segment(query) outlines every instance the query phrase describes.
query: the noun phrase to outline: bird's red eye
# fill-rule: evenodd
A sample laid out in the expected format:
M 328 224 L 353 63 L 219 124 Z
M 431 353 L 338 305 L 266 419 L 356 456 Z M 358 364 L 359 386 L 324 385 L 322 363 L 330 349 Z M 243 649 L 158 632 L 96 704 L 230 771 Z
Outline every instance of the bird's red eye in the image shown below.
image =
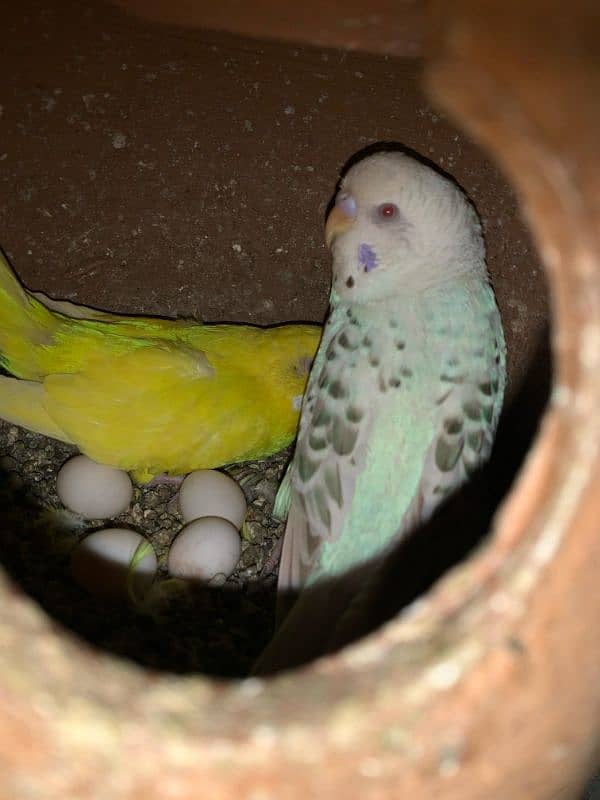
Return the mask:
M 398 213 L 398 209 L 396 205 L 392 203 L 382 203 L 378 208 L 378 215 L 381 219 L 388 220 L 394 218 Z

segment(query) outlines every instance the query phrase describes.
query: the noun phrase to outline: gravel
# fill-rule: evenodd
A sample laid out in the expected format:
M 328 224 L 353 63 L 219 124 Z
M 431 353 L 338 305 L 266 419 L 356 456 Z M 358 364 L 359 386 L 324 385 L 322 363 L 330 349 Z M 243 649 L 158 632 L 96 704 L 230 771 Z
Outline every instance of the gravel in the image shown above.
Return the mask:
M 0 558 L 9 575 L 55 619 L 92 644 L 152 668 L 180 673 L 200 672 L 223 677 L 245 676 L 273 630 L 276 575 L 272 555 L 284 526 L 272 518 L 272 504 L 289 455 L 289 450 L 263 461 L 235 465 L 225 471 L 240 483 L 249 505 L 242 531 L 242 552 L 236 571 L 220 586 L 207 587 L 170 578 L 166 572 L 167 550 L 183 524 L 176 505 L 177 488 L 167 484 L 148 487 L 136 486 L 130 510 L 110 520 L 82 520 L 63 508 L 54 490 L 57 472 L 66 459 L 77 452 L 73 447 L 0 421 L 0 486 L 1 498 Z M 156 550 L 159 567 L 157 580 L 142 606 L 109 604 L 90 595 L 73 581 L 70 571 L 70 554 L 78 542 L 93 530 L 111 526 L 130 527 L 147 536 Z

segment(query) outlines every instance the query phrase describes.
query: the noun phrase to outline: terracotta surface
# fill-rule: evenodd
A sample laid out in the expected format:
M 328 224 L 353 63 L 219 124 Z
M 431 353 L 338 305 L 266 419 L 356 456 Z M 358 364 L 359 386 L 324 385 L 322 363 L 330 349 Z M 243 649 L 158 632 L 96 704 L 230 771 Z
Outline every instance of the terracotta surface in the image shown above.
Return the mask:
M 347 0 L 342 4 L 333 1 L 293 3 L 276 0 L 255 0 L 250 3 L 239 0 L 221 0 L 217 2 L 204 2 L 200 0 L 113 0 L 116 4 L 132 13 L 151 20 L 230 32 L 261 39 L 287 39 L 318 45 L 414 57 L 422 52 L 423 30 L 426 17 L 426 5 L 418 0 L 375 0 L 367 4 L 360 0 Z
M 151 674 L 90 650 L 58 627 L 1 578 L 0 633 L 4 654 L 0 672 L 0 793 L 11 798 L 293 798 L 324 797 L 465 800 L 571 800 L 598 758 L 600 741 L 600 639 L 594 632 L 600 611 L 598 518 L 600 351 L 597 172 L 599 66 L 587 42 L 598 41 L 597 22 L 547 2 L 524 19 L 506 3 L 473 4 L 464 1 L 433 8 L 435 55 L 426 71 L 429 88 L 500 159 L 520 191 L 552 280 L 557 378 L 552 405 L 518 486 L 500 514 L 492 542 L 439 582 L 421 602 L 367 640 L 304 670 L 266 682 L 253 680 L 231 684 Z M 353 151 L 375 139 L 398 139 L 443 162 L 473 196 L 486 221 L 491 265 L 508 328 L 514 396 L 535 370 L 544 324 L 543 282 L 509 193 L 494 167 L 425 101 L 417 86 L 421 65 L 402 60 L 255 42 L 222 35 L 147 26 L 105 6 L 25 2 L 5 13 L 6 44 L 3 50 L 2 238 L 19 271 L 32 287 L 112 308 L 262 321 L 320 316 L 325 306 L 326 258 L 320 242 L 322 215 L 340 165 Z M 540 400 L 535 384 L 523 402 L 523 415 Z

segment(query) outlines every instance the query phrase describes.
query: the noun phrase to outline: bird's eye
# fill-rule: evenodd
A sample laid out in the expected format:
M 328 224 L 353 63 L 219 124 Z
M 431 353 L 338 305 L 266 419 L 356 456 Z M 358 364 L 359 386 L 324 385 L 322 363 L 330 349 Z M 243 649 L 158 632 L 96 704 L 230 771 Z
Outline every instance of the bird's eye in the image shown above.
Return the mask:
M 395 204 L 391 203 L 384 203 L 378 206 L 377 213 L 378 217 L 383 220 L 390 220 L 394 218 L 398 215 L 398 208 Z

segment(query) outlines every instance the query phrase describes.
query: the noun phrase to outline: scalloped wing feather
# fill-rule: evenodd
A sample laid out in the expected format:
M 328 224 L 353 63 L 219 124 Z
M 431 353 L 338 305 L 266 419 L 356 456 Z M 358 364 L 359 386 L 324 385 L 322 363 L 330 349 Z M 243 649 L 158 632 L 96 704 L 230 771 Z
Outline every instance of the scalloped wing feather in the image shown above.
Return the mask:
M 291 477 L 294 497 L 307 522 L 298 513 L 288 521 L 281 563 L 279 585 L 281 589 L 298 587 L 317 576 L 321 570 L 318 564 L 330 544 L 338 555 L 349 548 L 335 544 L 343 532 L 346 541 L 353 539 L 353 533 L 346 528 L 354 505 L 357 483 L 373 470 L 366 465 L 376 430 L 391 420 L 395 429 L 384 436 L 390 447 L 389 459 L 394 462 L 412 448 L 398 446 L 398 435 L 402 430 L 403 418 L 421 393 L 410 391 L 407 382 L 415 374 L 409 366 L 411 356 L 407 344 L 413 315 L 403 322 L 396 315 L 382 331 L 380 319 L 345 308 L 336 308 L 330 317 L 311 376 L 304 404 Z M 424 432 L 420 435 L 416 450 L 422 450 Z M 406 505 L 411 497 L 397 500 Z

